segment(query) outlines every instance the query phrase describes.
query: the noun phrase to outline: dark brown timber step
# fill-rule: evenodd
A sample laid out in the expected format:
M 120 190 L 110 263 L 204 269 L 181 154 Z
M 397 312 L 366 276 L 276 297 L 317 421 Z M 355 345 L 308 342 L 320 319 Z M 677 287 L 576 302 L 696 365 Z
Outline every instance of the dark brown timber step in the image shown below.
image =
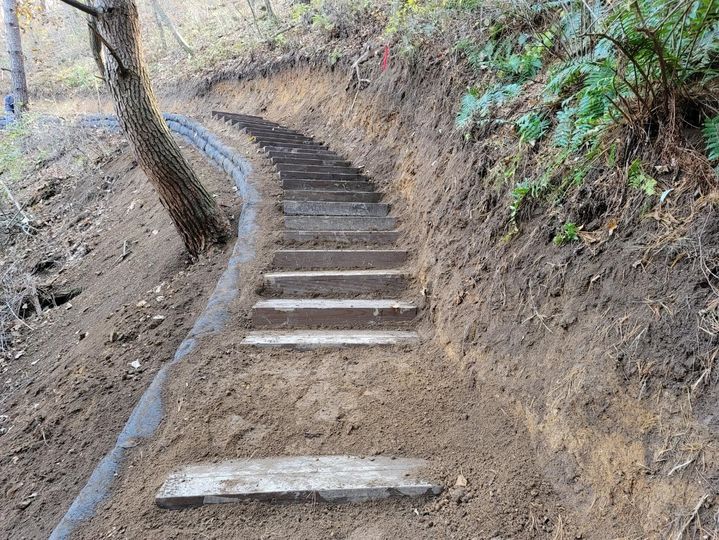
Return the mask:
M 379 330 L 311 330 L 298 329 L 294 330 L 262 330 L 250 332 L 243 340 L 241 344 L 246 346 L 295 349 L 300 350 L 345 347 L 400 346 L 417 345 L 420 341 L 419 335 L 413 331 Z
M 224 119 L 240 129 L 251 128 L 259 128 L 270 129 L 274 128 L 281 129 L 285 128 L 279 124 L 272 122 L 266 121 L 252 120 L 233 118 Z
M 347 269 L 368 268 L 381 269 L 394 268 L 402 265 L 406 262 L 408 255 L 407 251 L 401 250 L 328 250 L 317 249 L 313 250 L 279 250 L 274 253 L 273 262 L 273 267 L 280 269 Z
M 359 173 L 329 172 L 317 172 L 295 171 L 279 171 L 279 176 L 281 180 L 288 179 L 319 180 L 359 181 L 368 181 L 367 177 Z
M 294 164 L 276 163 L 275 168 L 281 173 L 298 173 L 302 172 L 307 173 L 325 173 L 348 174 L 352 174 L 356 175 L 361 173 L 361 169 L 356 167 L 344 166 L 322 165 L 310 165 Z
M 289 230 L 314 231 L 391 231 L 397 226 L 397 220 L 393 217 L 366 217 L 344 216 L 285 216 L 284 220 L 285 228 Z
M 372 203 L 380 201 L 383 194 L 376 192 L 330 191 L 328 190 L 319 191 L 311 190 L 284 190 L 282 196 L 283 200 L 296 201 L 316 201 L 339 202 L 361 202 Z
M 392 245 L 399 239 L 399 231 L 298 231 L 291 230 L 283 232 L 284 241 L 297 243 L 318 242 L 342 245 L 353 244 L 380 245 Z
M 337 216 L 365 216 L 384 217 L 388 215 L 390 208 L 388 204 L 382 203 L 340 202 L 304 201 L 285 201 L 283 204 L 283 210 L 285 215 Z
M 257 135 L 276 136 L 288 138 L 297 138 L 303 140 L 313 140 L 313 138 L 296 132 L 281 128 L 252 128 L 248 127 L 243 129 L 251 135 Z
M 320 190 L 337 191 L 374 192 L 374 185 L 368 182 L 350 181 L 316 180 L 294 179 L 286 179 L 282 181 L 282 189 L 287 190 L 309 190 L 316 191 Z
M 351 294 L 390 294 L 399 292 L 406 287 L 406 274 L 398 270 L 342 270 L 338 271 L 315 271 L 279 272 L 265 273 L 264 278 L 264 285 L 270 291 L 286 295 L 309 294 L 334 295 Z
M 335 327 L 348 326 L 355 328 L 359 325 L 397 324 L 411 322 L 417 314 L 417 308 L 414 304 L 398 300 L 372 299 L 268 299 L 257 302 L 252 309 L 252 321 L 256 327 L 279 326 L 337 326 Z
M 302 144 L 317 143 L 315 140 L 301 136 L 296 135 L 279 133 L 270 134 L 253 130 L 247 132 L 247 135 L 257 140 L 261 140 L 283 142 Z
M 317 151 L 328 151 L 329 149 L 325 146 L 319 143 L 308 143 L 286 142 L 277 140 L 262 139 L 255 138 L 255 142 L 261 149 L 266 151 L 268 150 L 285 149 Z
M 290 166 L 302 165 L 315 166 L 346 167 L 350 167 L 351 163 L 338 157 L 334 159 L 330 158 L 316 158 L 288 157 L 273 157 L 271 160 L 275 166 L 285 165 Z
M 155 497 L 156 506 L 167 509 L 178 509 L 195 507 L 207 504 L 236 503 L 248 500 L 269 502 L 332 503 L 356 503 L 400 497 L 426 497 L 440 494 L 442 488 L 421 477 L 421 471 L 429 466 L 425 460 L 376 456 L 371 458 L 362 458 L 350 456 L 297 456 L 290 457 L 245 459 L 187 466 L 169 475 Z
M 344 159 L 334 152 L 329 150 L 325 150 L 309 149 L 305 150 L 288 148 L 277 148 L 269 147 L 264 151 L 273 159 L 277 157 L 282 158 L 282 157 L 286 158 L 317 159 L 339 161 Z
M 244 119 L 252 121 L 259 121 L 267 123 L 274 123 L 260 116 L 253 115 L 241 113 L 235 113 L 216 111 L 212 111 L 213 116 L 214 115 L 230 117 L 236 119 Z

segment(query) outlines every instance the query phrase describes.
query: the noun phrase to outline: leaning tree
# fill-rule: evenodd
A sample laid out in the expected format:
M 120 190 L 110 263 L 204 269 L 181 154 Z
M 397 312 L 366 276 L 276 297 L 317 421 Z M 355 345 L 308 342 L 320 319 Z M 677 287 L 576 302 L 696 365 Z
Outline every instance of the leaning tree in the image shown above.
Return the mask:
M 6 35 L 6 44 L 10 67 L 12 86 L 12 93 L 14 97 L 15 105 L 15 112 L 20 112 L 27 109 L 29 100 L 22 47 L 21 32 L 18 20 L 17 11 L 17 0 L 3 0 L 3 12 Z
M 98 0 L 91 6 L 76 0 L 61 0 L 86 13 L 94 45 L 102 50 L 104 54 L 93 53 L 101 68 L 113 98 L 117 116 L 138 158 L 139 163 L 158 193 L 191 256 L 195 257 L 211 245 L 224 242 L 229 234 L 229 224 L 213 198 L 203 186 L 185 158 L 162 117 L 145 64 L 141 44 L 138 12 L 134 0 Z

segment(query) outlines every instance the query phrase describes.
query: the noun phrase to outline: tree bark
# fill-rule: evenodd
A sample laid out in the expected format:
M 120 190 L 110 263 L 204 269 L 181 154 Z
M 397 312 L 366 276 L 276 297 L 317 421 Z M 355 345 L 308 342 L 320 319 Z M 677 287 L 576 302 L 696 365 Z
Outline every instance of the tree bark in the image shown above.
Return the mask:
M 29 101 L 21 39 L 21 33 L 17 15 L 17 7 L 16 0 L 3 0 L 3 11 L 6 34 L 6 45 L 9 58 L 9 62 L 12 82 L 12 92 L 15 99 L 15 112 L 18 113 L 27 110 Z
M 163 206 L 167 209 L 190 255 L 195 257 L 212 244 L 225 242 L 229 234 L 228 222 L 213 198 L 205 189 L 181 152 L 161 114 L 157 101 L 151 86 L 141 47 L 138 11 L 133 0 L 99 0 L 95 6 L 99 13 L 96 22 L 100 38 L 110 54 L 105 55 L 105 77 L 114 99 L 116 113 L 121 125 L 133 147 L 141 166 L 158 193 Z

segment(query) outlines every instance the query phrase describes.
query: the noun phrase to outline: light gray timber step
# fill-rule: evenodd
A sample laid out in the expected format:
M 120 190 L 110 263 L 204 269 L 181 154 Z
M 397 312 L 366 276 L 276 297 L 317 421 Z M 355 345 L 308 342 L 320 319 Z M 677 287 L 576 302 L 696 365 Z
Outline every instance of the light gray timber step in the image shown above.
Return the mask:
M 290 230 L 283 233 L 285 241 L 299 243 L 316 242 L 347 245 L 346 244 L 385 245 L 392 245 L 399 239 L 399 231 L 296 231 Z
M 247 500 L 272 502 L 329 503 L 357 503 L 399 497 L 426 497 L 440 494 L 442 487 L 420 477 L 420 470 L 428 465 L 426 461 L 418 459 L 379 457 L 363 458 L 348 456 L 301 456 L 295 457 L 261 458 L 238 460 L 187 466 L 169 476 L 156 495 L 155 500 L 157 506 L 167 509 L 178 509 L 201 506 L 206 504 L 235 503 Z
M 337 191 L 323 190 L 319 191 L 313 190 L 284 190 L 282 194 L 282 200 L 295 201 L 355 202 L 374 203 L 379 202 L 382 198 L 382 193 L 370 191 L 369 192 L 347 191 Z
M 393 294 L 401 291 L 406 288 L 406 274 L 398 270 L 338 270 L 330 271 L 319 271 L 272 272 L 264 274 L 264 283 L 266 288 L 274 292 L 290 295 L 318 294 L 325 295 L 360 294 Z
M 361 173 L 361 169 L 356 167 L 344 166 L 320 165 L 313 165 L 291 164 L 278 163 L 275 166 L 279 173 L 296 173 L 300 172 L 309 173 L 324 173 L 347 174 L 352 174 L 356 175 Z
M 325 158 L 319 157 L 315 158 L 309 157 L 292 157 L 279 156 L 270 158 L 276 166 L 292 166 L 290 165 L 319 166 L 346 167 L 351 167 L 351 162 L 344 160 L 340 157 L 330 158 Z
M 279 250 L 274 253 L 273 262 L 273 267 L 285 269 L 349 269 L 362 268 L 385 269 L 400 266 L 406 262 L 408 255 L 407 251 L 401 250 L 328 250 L 316 249 L 314 250 Z
M 312 201 L 285 201 L 283 204 L 284 215 L 344 216 L 366 216 L 383 217 L 388 215 L 390 208 L 388 204 L 384 203 L 340 202 Z
M 358 181 L 322 180 L 286 179 L 282 180 L 282 188 L 286 190 L 300 190 L 304 189 L 309 190 L 351 191 L 365 192 L 374 191 L 374 185 L 368 182 Z
M 412 321 L 417 313 L 417 306 L 406 301 L 379 299 L 268 299 L 257 302 L 252 309 L 252 321 L 256 327 L 277 326 L 347 326 L 389 324 L 407 323 Z
M 393 230 L 396 226 L 396 218 L 392 217 L 365 217 L 343 216 L 285 216 L 284 220 L 285 228 L 289 230 L 320 231 L 388 231 Z
M 290 179 L 317 180 L 350 181 L 367 181 L 367 177 L 362 174 L 357 172 L 353 173 L 337 172 L 318 172 L 296 171 L 288 171 L 280 170 L 278 173 L 281 180 Z
M 364 346 L 391 346 L 416 345 L 420 341 L 417 333 L 413 331 L 394 331 L 372 330 L 368 331 L 356 330 L 321 330 L 275 331 L 269 330 L 267 331 L 252 331 L 242 340 L 241 345 L 260 347 L 287 348 L 301 350 L 324 348 L 338 348 Z

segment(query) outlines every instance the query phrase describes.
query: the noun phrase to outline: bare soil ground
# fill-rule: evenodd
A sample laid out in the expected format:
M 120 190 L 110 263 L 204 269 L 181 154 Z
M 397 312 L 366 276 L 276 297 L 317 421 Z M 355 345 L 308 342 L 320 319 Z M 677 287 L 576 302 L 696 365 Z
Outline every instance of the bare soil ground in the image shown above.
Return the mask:
M 170 360 L 204 305 L 227 259 L 226 251 L 217 251 L 190 266 L 171 222 L 121 137 L 90 130 L 67 128 L 68 149 L 31 176 L 18 194 L 19 200 L 33 202 L 27 208 L 43 225 L 34 237 L 20 240 L 5 251 L 4 265 L 21 262 L 41 290 L 60 295 L 73 290 L 77 296 L 58 306 L 48 305 L 41 315 L 32 314 L 14 325 L 15 342 L 0 362 L 2 372 L 0 460 L 0 535 L 4 538 L 42 538 L 48 535 L 102 456 L 111 447 L 143 390 L 163 363 Z M 237 214 L 239 202 L 228 179 L 192 149 L 185 149 L 206 186 L 217 195 L 229 215 Z M 77 177 L 64 175 L 79 153 L 88 156 L 88 165 Z

